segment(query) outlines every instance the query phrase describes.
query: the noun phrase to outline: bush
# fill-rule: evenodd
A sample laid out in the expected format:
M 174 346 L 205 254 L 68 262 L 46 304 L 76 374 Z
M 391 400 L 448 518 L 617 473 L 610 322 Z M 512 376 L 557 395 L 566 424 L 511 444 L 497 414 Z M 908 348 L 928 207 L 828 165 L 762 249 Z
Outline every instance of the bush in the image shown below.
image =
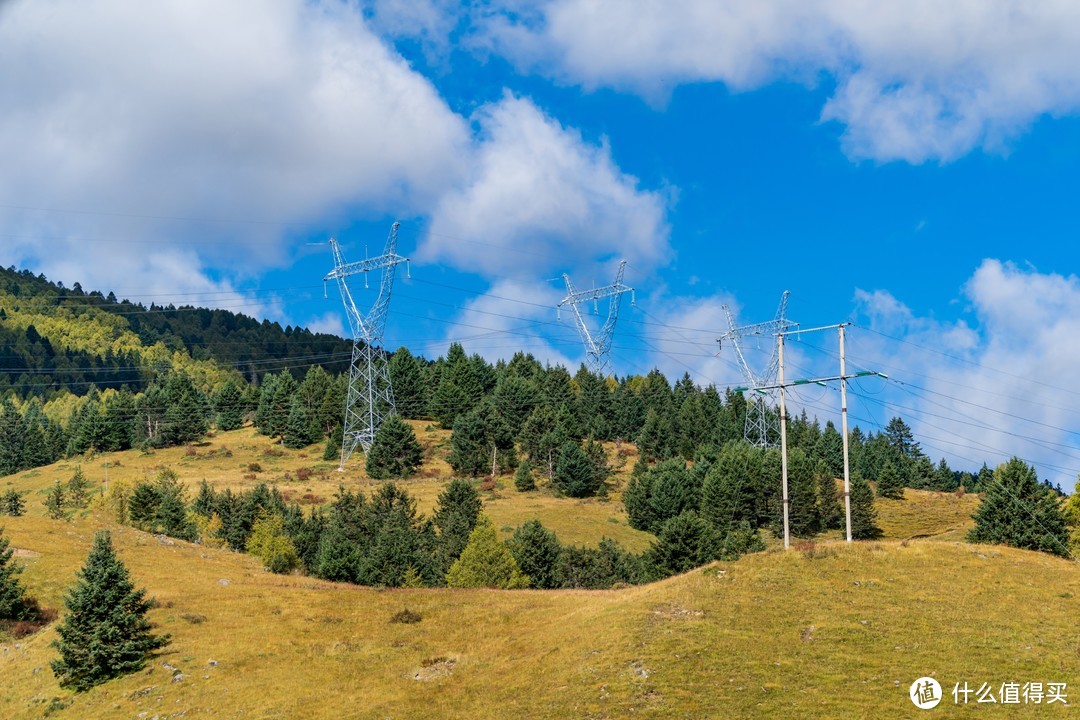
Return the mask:
M 420 614 L 405 607 L 404 609 L 394 614 L 391 618 L 389 622 L 393 624 L 412 624 L 419 623 L 422 619 Z

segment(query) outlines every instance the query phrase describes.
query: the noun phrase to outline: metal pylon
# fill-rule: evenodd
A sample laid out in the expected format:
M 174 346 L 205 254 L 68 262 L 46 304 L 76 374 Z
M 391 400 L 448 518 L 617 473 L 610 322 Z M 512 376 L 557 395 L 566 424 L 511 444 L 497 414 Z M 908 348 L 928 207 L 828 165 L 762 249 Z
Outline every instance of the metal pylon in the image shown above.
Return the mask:
M 610 346 L 619 311 L 621 295 L 627 292 L 631 293 L 631 304 L 635 305 L 634 289 L 621 283 L 627 261 L 623 260 L 619 265 L 614 283 L 610 285 L 586 291 L 577 291 L 568 274 L 563 274 L 568 294 L 556 307 L 561 319 L 561 308 L 568 304 L 573 311 L 577 327 L 586 351 L 586 365 L 592 373 L 600 374 L 605 367 Z M 589 301 L 594 301 L 594 310 L 598 311 L 598 300 L 609 297 L 607 320 L 595 337 L 590 333 L 578 307 L 579 304 Z
M 721 347 L 726 340 L 732 346 L 741 369 L 748 383 L 748 390 L 756 394 L 748 398 L 744 430 L 744 438 L 753 445 L 760 447 L 776 446 L 780 431 L 779 420 L 773 409 L 776 405 L 777 389 L 764 387 L 775 384 L 778 367 L 778 358 L 775 342 L 770 342 L 771 354 L 767 366 L 760 371 L 752 369 L 745 356 L 741 342 L 747 336 L 773 336 L 798 325 L 784 317 L 790 291 L 784 291 L 774 320 L 737 327 L 729 306 L 723 306 L 729 325 L 729 330 L 717 340 Z
M 396 254 L 397 233 L 400 223 L 394 222 L 382 255 L 361 261 L 346 263 L 339 245 L 335 239 L 330 240 L 336 266 L 324 277 L 324 281 L 337 280 L 354 339 L 343 428 L 343 438 L 339 471 L 343 468 L 358 444 L 366 451 L 370 448 L 377 428 L 393 410 L 394 406 L 388 363 L 381 345 L 397 265 L 409 259 Z M 383 269 L 379 293 L 372 308 L 366 315 L 362 315 L 357 308 L 346 281 L 348 276 L 358 273 L 365 273 L 365 289 L 368 285 L 366 273 Z

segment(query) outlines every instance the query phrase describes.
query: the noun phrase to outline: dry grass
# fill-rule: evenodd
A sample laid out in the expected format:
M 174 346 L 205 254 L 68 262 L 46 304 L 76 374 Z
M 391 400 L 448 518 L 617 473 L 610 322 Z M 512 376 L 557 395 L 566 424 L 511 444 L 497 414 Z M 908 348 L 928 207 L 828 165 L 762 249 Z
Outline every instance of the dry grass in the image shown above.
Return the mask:
M 931 673 L 950 688 L 956 681 L 1076 681 L 1080 667 L 1075 625 L 1080 599 L 1080 568 L 1074 563 L 1024 551 L 928 541 L 857 544 L 816 543 L 815 552 L 762 553 L 643 587 L 614 591 L 554 591 L 375 590 L 265 573 L 247 556 L 177 542 L 171 545 L 129 528 L 114 528 L 114 542 L 137 582 L 159 599 L 151 617 L 174 641 L 147 670 L 78 695 L 62 716 L 93 719 L 158 715 L 225 718 L 325 718 L 350 717 L 911 717 L 907 688 L 914 678 Z M 6 519 L 13 545 L 41 553 L 25 559 L 27 586 L 48 605 L 56 605 L 83 559 L 101 519 L 93 516 L 68 523 L 30 517 Z M 53 628 L 21 641 L 0 642 L 0 717 L 40 717 L 53 697 L 67 698 L 48 669 Z M 406 606 L 424 619 L 413 625 L 386 621 Z M 1056 718 L 1053 708 L 1031 706 L 1007 713 Z
M 939 540 L 963 540 L 974 524 L 972 517 L 978 507 L 980 500 L 978 494 L 966 494 L 960 497 L 953 493 L 906 489 L 902 500 L 876 499 L 875 503 L 878 513 L 878 524 L 886 538 L 903 539 L 933 537 Z
M 103 491 L 107 474 L 110 483 L 124 482 L 130 485 L 154 475 L 162 466 L 174 469 L 193 495 L 204 478 L 215 489 L 249 490 L 261 482 L 277 486 L 286 498 L 309 507 L 330 501 L 340 485 L 369 492 L 381 483 L 366 476 L 363 453 L 354 454 L 345 472 L 337 472 L 338 463 L 322 461 L 322 443 L 299 450 L 288 450 L 250 427 L 220 434 L 196 445 L 156 450 L 150 453 L 134 450 L 72 459 L 0 479 L 0 493 L 12 487 L 30 494 L 26 496 L 27 514 L 43 517 L 45 493 L 55 481 L 65 482 L 79 465 L 91 484 L 91 495 Z M 509 474 L 500 477 L 493 492 L 482 492 L 486 511 L 504 535 L 533 517 L 555 531 L 563 542 L 594 546 L 606 535 L 634 552 L 645 550 L 653 536 L 629 527 L 618 489 L 624 484 L 630 468 L 624 466 L 608 483 L 615 489 L 608 499 L 579 500 L 559 497 L 543 487 L 530 493 L 517 493 Z M 439 429 L 426 421 L 409 421 L 425 449 L 425 461 L 418 475 L 400 482 L 417 501 L 419 511 L 430 514 L 436 508 L 438 496 L 454 474 L 445 458 L 449 453 L 449 431 Z M 615 457 L 613 444 L 608 451 Z

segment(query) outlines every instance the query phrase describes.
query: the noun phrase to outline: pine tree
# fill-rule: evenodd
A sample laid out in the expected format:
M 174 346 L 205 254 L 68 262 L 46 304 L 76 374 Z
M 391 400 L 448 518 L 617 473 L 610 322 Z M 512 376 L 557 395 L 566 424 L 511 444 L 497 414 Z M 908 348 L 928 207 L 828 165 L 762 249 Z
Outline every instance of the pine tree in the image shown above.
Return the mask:
M 553 486 L 568 497 L 587 497 L 595 494 L 601 485 L 597 481 L 595 469 L 578 443 L 572 441 L 564 444 L 559 453 L 558 460 L 556 465 Z
M 484 587 L 505 589 L 524 588 L 529 587 L 529 578 L 522 573 L 509 549 L 499 539 L 495 528 L 486 516 L 482 516 L 469 536 L 468 542 L 460 557 L 452 565 L 446 575 L 447 586 L 455 588 L 480 588 Z
M 1042 551 L 1067 557 L 1069 553 L 1069 537 L 1061 507 L 1056 492 L 1039 483 L 1035 468 L 1014 457 L 994 470 L 993 480 L 985 490 L 985 494 L 974 516 L 975 524 L 968 537 L 971 542 L 1003 544 L 1015 547 Z
M 530 587 L 541 589 L 551 589 L 559 587 L 559 560 L 561 545 L 555 533 L 543 526 L 538 519 L 528 521 L 516 530 L 508 543 L 509 548 L 522 573 L 530 577 Z
M 515 473 L 514 478 L 515 488 L 521 492 L 527 492 L 536 489 L 536 483 L 532 473 L 532 464 L 530 460 L 526 459 L 520 463 Z
M 318 430 L 313 417 L 295 395 L 290 403 L 282 437 L 283 444 L 290 449 L 298 449 L 306 447 L 318 439 Z
M 89 500 L 88 493 L 89 483 L 82 471 L 81 466 L 77 466 L 73 475 L 68 481 L 67 486 L 67 494 L 68 504 L 76 508 L 85 508 Z
M 394 394 L 396 408 L 405 418 L 417 418 L 423 416 L 427 409 L 427 387 L 423 381 L 420 361 L 405 347 L 400 347 L 391 356 L 388 365 L 388 369 Z
M 892 499 L 902 499 L 904 494 L 904 488 L 903 481 L 895 466 L 891 463 L 886 463 L 883 467 L 878 477 L 877 486 L 877 493 L 878 497 Z
M 20 516 L 24 514 L 25 508 L 25 503 L 17 490 L 11 489 L 4 494 L 0 501 L 0 512 L 10 516 Z
M 395 413 L 388 416 L 376 431 L 373 442 L 366 455 L 366 469 L 369 476 L 375 479 L 396 478 L 406 477 L 415 473 L 422 463 L 422 447 L 418 441 L 411 426 Z
M 66 517 L 65 508 L 65 494 L 63 488 L 57 480 L 47 493 L 46 498 L 43 502 L 46 507 L 48 518 L 56 520 L 63 519 Z
M 867 540 L 879 538 L 882 533 L 876 522 L 877 513 L 873 503 L 874 499 L 874 493 L 868 482 L 860 476 L 857 475 L 851 478 L 850 489 L 851 525 L 853 539 Z
M 25 602 L 25 593 L 16 576 L 24 569 L 12 561 L 14 551 L 9 547 L 10 542 L 3 534 L 3 528 L 0 528 L 0 620 L 24 620 L 31 619 L 30 615 L 34 614 L 32 607 Z
M 228 431 L 240 428 L 243 423 L 245 411 L 243 400 L 243 393 L 235 380 L 230 377 L 217 393 L 214 399 L 214 407 L 216 414 L 216 424 L 218 429 L 222 431 Z
M 439 562 L 444 572 L 460 555 L 467 543 L 470 534 L 475 527 L 482 509 L 482 502 L 475 488 L 466 479 L 454 478 L 438 498 L 438 506 L 433 520 L 438 531 L 438 548 Z
M 679 457 L 662 462 L 648 472 L 650 479 L 649 515 L 652 523 L 645 529 L 655 532 L 659 525 L 689 510 L 696 510 L 700 504 L 701 488 L 695 476 L 686 467 L 686 462 Z
M 85 565 L 79 573 L 76 586 L 70 590 L 65 598 L 67 614 L 57 629 L 59 637 L 54 643 L 61 656 L 50 664 L 62 687 L 81 692 L 110 679 L 134 672 L 145 666 L 149 654 L 169 643 L 169 635 L 154 636 L 150 632 L 152 625 L 145 616 L 152 604 L 145 597 L 145 591 L 134 587 L 127 569 L 115 553 L 108 530 L 97 533 Z
M 135 485 L 127 504 L 127 514 L 132 525 L 146 531 L 152 531 L 161 502 L 161 498 L 158 487 L 151 483 L 144 481 L 140 481 Z

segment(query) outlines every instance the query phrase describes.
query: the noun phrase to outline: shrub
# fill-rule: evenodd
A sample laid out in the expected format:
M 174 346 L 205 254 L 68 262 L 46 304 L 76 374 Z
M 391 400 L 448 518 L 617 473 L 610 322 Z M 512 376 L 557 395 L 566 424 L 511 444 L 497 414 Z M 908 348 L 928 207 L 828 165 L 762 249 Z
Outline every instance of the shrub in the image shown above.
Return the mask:
M 420 614 L 405 607 L 404 609 L 394 614 L 391 618 L 389 622 L 393 624 L 412 624 L 419 623 L 422 619 Z

